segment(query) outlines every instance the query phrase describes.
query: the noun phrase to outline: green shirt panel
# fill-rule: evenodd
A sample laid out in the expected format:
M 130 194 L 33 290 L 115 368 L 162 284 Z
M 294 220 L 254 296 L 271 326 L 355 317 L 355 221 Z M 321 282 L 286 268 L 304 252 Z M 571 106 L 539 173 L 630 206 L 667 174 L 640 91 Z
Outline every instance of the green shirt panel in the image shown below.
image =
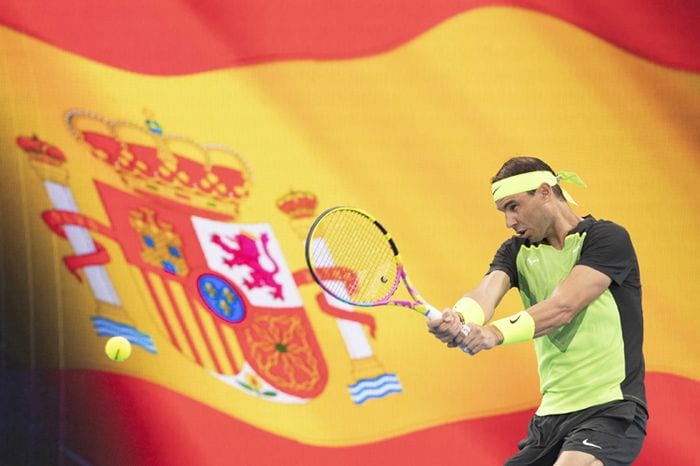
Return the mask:
M 622 336 L 619 311 L 610 290 L 606 290 L 603 294 L 578 313 L 570 323 L 548 334 L 535 339 L 541 390 L 543 397 L 537 415 L 559 414 L 576 411 L 591 406 L 623 398 L 620 384 L 625 376 L 624 346 Z M 579 261 L 582 246 L 586 236 L 586 232 L 567 235 L 562 251 L 545 244 L 521 246 L 516 261 L 520 293 L 523 303 L 526 308 L 550 297 Z

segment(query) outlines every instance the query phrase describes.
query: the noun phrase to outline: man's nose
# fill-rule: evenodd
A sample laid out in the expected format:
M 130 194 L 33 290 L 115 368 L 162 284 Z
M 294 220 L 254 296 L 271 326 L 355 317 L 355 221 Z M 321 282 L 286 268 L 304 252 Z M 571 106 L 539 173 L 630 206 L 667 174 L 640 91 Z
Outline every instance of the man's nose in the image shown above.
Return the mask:
M 510 213 L 506 213 L 505 215 L 505 219 L 506 227 L 510 229 L 514 228 L 514 227 L 517 223 L 517 219 L 516 219 L 515 215 L 514 215 Z

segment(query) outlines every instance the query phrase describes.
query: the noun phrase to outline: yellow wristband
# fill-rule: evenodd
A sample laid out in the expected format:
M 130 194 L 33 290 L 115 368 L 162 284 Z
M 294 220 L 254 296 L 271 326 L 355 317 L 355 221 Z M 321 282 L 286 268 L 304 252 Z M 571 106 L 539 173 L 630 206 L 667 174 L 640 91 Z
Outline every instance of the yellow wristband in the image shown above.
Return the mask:
M 475 323 L 479 325 L 483 325 L 485 318 L 483 309 L 477 301 L 468 297 L 463 297 L 456 302 L 452 309 L 459 316 L 462 323 Z
M 518 313 L 506 318 L 500 319 L 495 321 L 491 324 L 499 330 L 503 336 L 503 345 L 521 342 L 533 339 L 535 331 L 535 323 L 532 317 L 527 311 L 523 310 Z

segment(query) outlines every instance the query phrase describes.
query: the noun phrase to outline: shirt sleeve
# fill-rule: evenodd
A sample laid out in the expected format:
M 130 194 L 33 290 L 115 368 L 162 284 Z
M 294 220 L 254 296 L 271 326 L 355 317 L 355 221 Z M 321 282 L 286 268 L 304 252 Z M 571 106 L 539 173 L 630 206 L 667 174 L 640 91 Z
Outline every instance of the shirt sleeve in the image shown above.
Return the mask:
M 612 281 L 618 285 L 622 284 L 636 265 L 636 255 L 628 232 L 622 227 L 612 222 L 601 221 L 589 230 L 583 244 L 579 264 L 588 266 L 610 277 Z
M 487 275 L 494 271 L 499 270 L 505 272 L 510 278 L 511 287 L 518 287 L 518 278 L 516 260 L 519 247 L 514 238 L 510 238 L 501 245 L 497 251 L 490 265 Z

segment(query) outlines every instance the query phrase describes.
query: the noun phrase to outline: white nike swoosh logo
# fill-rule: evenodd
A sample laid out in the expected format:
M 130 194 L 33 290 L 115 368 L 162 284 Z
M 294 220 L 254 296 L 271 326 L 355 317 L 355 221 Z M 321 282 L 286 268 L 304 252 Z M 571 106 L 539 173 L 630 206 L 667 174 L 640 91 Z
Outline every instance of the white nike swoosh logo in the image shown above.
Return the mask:
M 583 445 L 600 449 L 602 450 L 602 447 L 599 446 L 588 441 L 588 439 L 584 439 L 582 443 L 583 443 Z

